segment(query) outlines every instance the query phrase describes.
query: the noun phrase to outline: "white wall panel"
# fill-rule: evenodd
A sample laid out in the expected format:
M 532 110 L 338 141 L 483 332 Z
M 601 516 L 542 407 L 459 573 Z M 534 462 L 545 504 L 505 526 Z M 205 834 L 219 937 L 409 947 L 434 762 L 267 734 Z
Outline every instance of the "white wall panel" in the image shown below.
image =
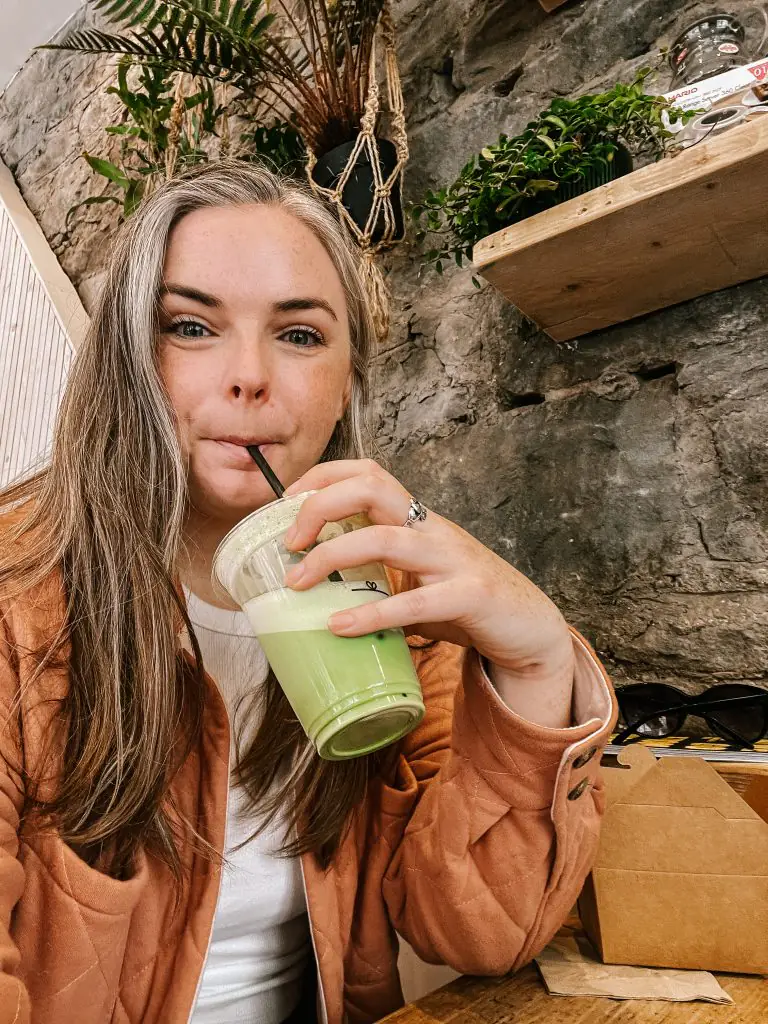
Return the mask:
M 0 162 L 0 487 L 43 464 L 49 451 L 55 419 L 75 346 L 80 342 L 87 326 L 87 318 L 76 292 L 57 262 L 39 227 L 24 203 L 9 171 Z

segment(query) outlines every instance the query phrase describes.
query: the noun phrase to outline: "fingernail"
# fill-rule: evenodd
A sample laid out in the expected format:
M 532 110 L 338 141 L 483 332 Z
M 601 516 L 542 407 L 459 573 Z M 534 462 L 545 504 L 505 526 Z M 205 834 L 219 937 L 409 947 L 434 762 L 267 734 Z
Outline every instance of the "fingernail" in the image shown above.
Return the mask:
M 303 562 L 292 566 L 285 576 L 285 582 L 288 586 L 292 586 L 300 581 L 306 571 Z
M 284 536 L 284 544 L 288 547 L 292 546 L 297 534 L 297 527 L 294 525 L 288 530 Z
M 332 615 L 329 621 L 329 627 L 334 631 L 346 631 L 350 629 L 354 626 L 355 619 L 353 615 L 348 613 L 343 612 Z

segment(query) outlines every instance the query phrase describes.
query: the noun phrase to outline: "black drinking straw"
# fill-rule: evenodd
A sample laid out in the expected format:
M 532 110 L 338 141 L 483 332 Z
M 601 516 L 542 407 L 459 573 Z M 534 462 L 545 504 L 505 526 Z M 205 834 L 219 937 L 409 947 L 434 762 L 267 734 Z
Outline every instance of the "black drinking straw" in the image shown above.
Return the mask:
M 248 445 L 246 448 L 249 454 L 261 471 L 278 499 L 283 497 L 285 489 L 261 452 L 257 445 Z M 339 572 L 333 571 L 327 578 L 333 582 L 343 582 L 343 578 Z
M 258 466 L 275 494 L 277 498 L 282 498 L 285 490 L 283 486 L 271 468 L 257 445 L 249 445 L 245 447 L 253 460 Z

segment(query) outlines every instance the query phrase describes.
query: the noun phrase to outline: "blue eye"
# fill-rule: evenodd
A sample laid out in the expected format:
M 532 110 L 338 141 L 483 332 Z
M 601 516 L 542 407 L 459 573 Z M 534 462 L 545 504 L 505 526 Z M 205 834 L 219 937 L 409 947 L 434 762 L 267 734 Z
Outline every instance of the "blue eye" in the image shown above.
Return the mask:
M 202 324 L 194 320 L 188 319 L 178 320 L 171 323 L 168 328 L 169 332 L 174 334 L 178 337 L 192 340 L 208 336 L 208 328 Z
M 293 327 L 283 333 L 280 337 L 296 347 L 303 348 L 311 348 L 325 343 L 321 333 L 313 328 L 301 326 L 303 327 Z

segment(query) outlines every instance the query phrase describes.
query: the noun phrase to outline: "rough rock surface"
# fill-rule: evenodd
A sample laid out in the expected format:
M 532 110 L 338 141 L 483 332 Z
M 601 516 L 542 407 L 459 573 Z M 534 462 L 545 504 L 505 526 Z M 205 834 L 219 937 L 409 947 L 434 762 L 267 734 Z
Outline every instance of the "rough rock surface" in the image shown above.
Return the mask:
M 768 364 L 768 279 L 749 283 L 556 347 L 488 286 L 474 290 L 468 271 L 452 270 L 442 279 L 420 269 L 420 252 L 408 245 L 388 259 L 395 306 L 392 330 L 376 361 L 379 435 L 394 471 L 421 499 L 465 526 L 542 586 L 595 644 L 619 681 L 667 680 L 695 689 L 719 680 L 765 681 L 768 664 Z M 553 97 L 606 87 L 655 57 L 660 46 L 711 5 L 667 0 L 579 0 L 547 16 L 534 0 L 394 0 L 412 152 L 405 198 L 416 200 L 426 187 L 449 183 L 470 154 L 502 132 L 518 130 Z M 38 52 L 0 100 L 0 149 L 61 261 L 90 306 L 114 213 L 111 207 L 89 207 L 70 229 L 65 224 L 67 208 L 101 188 L 78 154 L 85 148 L 103 153 L 102 126 L 112 120 L 112 98 L 103 96 L 111 64 L 85 57 Z M 721 7 L 746 12 L 747 0 L 725 1 Z

